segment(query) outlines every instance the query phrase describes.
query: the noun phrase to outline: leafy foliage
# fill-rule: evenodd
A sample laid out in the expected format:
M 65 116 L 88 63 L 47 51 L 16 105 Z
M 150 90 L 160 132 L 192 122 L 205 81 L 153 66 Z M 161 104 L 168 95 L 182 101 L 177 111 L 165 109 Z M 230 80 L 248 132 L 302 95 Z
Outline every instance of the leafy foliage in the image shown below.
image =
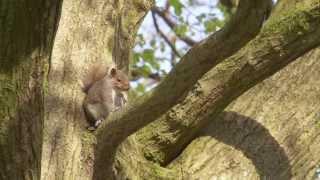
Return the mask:
M 182 40 L 181 37 L 186 37 L 192 39 L 197 42 L 201 40 L 210 34 L 220 29 L 229 19 L 230 15 L 226 8 L 220 4 L 215 4 L 210 1 L 196 0 L 164 0 L 162 1 L 157 1 L 157 7 L 166 13 L 170 19 L 176 26 L 172 29 L 163 19 L 163 17 L 157 16 L 155 17 L 160 29 L 170 42 L 171 46 L 173 46 L 180 55 L 182 55 L 187 52 L 190 47 L 187 43 Z M 135 95 L 142 94 L 150 89 L 159 83 L 159 79 L 150 78 L 151 74 L 156 74 L 160 76 L 160 79 L 164 77 L 179 60 L 178 56 L 168 44 L 168 43 L 156 30 L 150 13 L 149 13 L 142 25 L 136 39 L 136 45 L 131 66 L 132 75 L 132 83 L 135 88 Z
M 175 14 L 180 15 L 181 15 L 183 6 L 181 2 L 178 0 L 169 0 L 170 5 L 174 8 Z

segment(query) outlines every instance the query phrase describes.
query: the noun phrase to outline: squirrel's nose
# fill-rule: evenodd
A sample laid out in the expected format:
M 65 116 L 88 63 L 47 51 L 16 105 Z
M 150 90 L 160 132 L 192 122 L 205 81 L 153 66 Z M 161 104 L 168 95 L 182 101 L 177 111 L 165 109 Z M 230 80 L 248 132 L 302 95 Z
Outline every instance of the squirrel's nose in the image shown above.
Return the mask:
M 126 90 L 129 90 L 130 88 L 130 84 L 127 84 L 126 86 Z

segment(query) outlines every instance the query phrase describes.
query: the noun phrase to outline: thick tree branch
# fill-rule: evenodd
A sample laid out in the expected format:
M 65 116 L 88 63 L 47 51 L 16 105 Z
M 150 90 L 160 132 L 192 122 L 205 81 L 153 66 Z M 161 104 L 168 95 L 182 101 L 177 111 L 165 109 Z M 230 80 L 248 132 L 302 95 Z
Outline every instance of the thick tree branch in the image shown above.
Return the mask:
M 233 54 L 241 48 L 259 32 L 260 28 L 268 6 L 269 0 L 242 0 L 239 5 L 238 10 L 234 17 L 224 28 L 200 43 L 194 46 L 181 60 L 162 83 L 150 94 L 139 99 L 135 102 L 135 106 L 126 109 L 123 113 L 113 115 L 109 120 L 104 122 L 97 132 L 98 145 L 96 151 L 96 159 L 94 171 L 94 179 L 102 179 L 108 176 L 111 170 L 103 168 L 106 163 L 112 162 L 116 147 L 128 136 L 149 123 L 153 121 L 173 106 L 178 103 L 183 94 L 187 93 L 202 75 L 223 60 Z
M 253 177 L 257 177 L 258 174 L 265 179 L 311 179 L 320 163 L 320 148 L 318 147 L 320 140 L 320 133 L 318 123 L 320 119 L 320 103 L 319 99 L 320 91 L 320 60 L 320 48 L 318 47 L 309 52 L 274 75 L 248 91 L 231 104 L 218 118 L 208 120 L 209 124 L 197 133 L 206 136 L 197 139 L 193 139 L 191 144 L 188 145 L 174 162 L 170 163 L 170 167 L 175 166 L 178 170 L 182 167 L 188 167 L 187 171 L 194 175 L 193 180 L 200 176 L 205 179 L 209 179 L 202 176 L 214 177 L 213 176 L 219 177 L 223 174 L 231 179 L 258 179 L 245 176 L 248 174 Z M 208 169 L 220 169 L 208 174 Z M 229 164 L 238 164 L 230 168 Z M 249 158 L 252 163 L 247 164 Z M 303 154 L 303 156 L 297 156 L 297 154 Z M 203 159 L 210 159 L 209 162 Z
M 291 1 L 285 0 L 277 0 L 277 2 L 274 9 L 273 10 L 272 14 L 274 15 L 278 15 L 277 14 L 282 12 L 285 8 L 285 10 L 290 10 L 288 9 L 294 8 L 295 5 L 299 2 L 301 1 L 299 0 L 289 0 Z
M 160 16 L 173 31 L 175 31 L 175 29 L 176 29 L 178 25 L 173 21 L 169 15 L 168 9 L 162 10 L 159 9 L 159 7 L 154 7 L 152 10 L 152 12 Z M 189 37 L 184 35 L 184 36 L 181 35 L 176 33 L 177 37 L 183 41 L 190 46 L 192 46 L 197 43 L 196 41 Z
M 239 2 L 239 0 L 220 0 L 220 3 L 226 7 L 229 12 L 231 12 L 233 8 L 236 8 Z
M 251 87 L 271 75 L 311 49 L 320 44 L 320 18 L 319 14 L 320 10 L 320 3 L 315 0 L 313 1 L 305 1 L 296 6 L 304 8 L 295 8 L 291 9 L 290 13 L 284 12 L 278 16 L 274 16 L 265 26 L 261 33 L 243 49 L 233 56 L 226 60 L 210 71 L 200 80 L 195 88 L 190 93 L 185 100 L 175 107 L 158 121 L 152 124 L 143 131 L 140 137 L 143 142 L 147 142 L 145 151 L 151 150 L 147 157 L 162 164 L 170 162 L 181 150 L 194 137 L 195 133 L 207 123 L 206 117 L 214 117 L 222 111 L 229 103 Z

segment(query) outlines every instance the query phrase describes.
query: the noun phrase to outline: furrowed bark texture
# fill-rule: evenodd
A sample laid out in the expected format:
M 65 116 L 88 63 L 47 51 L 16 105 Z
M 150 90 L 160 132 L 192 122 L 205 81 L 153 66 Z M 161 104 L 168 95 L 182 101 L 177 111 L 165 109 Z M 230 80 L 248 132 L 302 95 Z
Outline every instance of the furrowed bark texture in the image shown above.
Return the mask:
M 139 141 L 144 144 L 144 153 L 147 158 L 151 160 L 165 165 L 178 155 L 187 144 L 192 140 L 196 133 L 208 123 L 207 117 L 213 117 L 223 110 L 228 103 L 238 96 L 251 86 L 265 78 L 314 47 L 319 43 L 319 30 L 317 29 L 319 26 L 319 4 L 315 1 L 306 1 L 290 11 L 271 18 L 267 23 L 260 34 L 245 47 L 236 54 L 219 65 L 207 73 L 187 96 L 185 100 L 180 103 L 157 121 L 144 129 L 138 133 Z M 309 27 L 309 30 L 305 31 L 305 27 Z
M 45 97 L 45 114 L 43 152 L 42 157 L 42 168 L 41 177 L 46 180 L 57 179 L 64 179 L 68 180 L 75 179 L 92 179 L 94 158 L 95 136 L 86 129 L 87 123 L 82 112 L 82 102 L 84 95 L 81 91 L 79 82 L 87 70 L 90 64 L 97 62 L 109 64 L 114 60 L 120 68 L 128 69 L 128 61 L 137 29 L 146 12 L 152 6 L 152 1 L 144 1 L 140 0 L 132 1 L 113 1 L 109 0 L 87 1 L 69 0 L 63 2 L 62 14 L 52 54 L 52 60 L 49 74 L 48 93 Z M 105 166 L 112 166 L 112 164 L 105 164 Z
M 193 178 L 202 177 L 224 177 L 228 179 L 314 179 L 316 170 L 320 169 L 319 146 L 319 118 L 320 106 L 318 100 L 320 96 L 319 83 L 319 67 L 320 49 L 318 48 L 305 55 L 278 73 L 247 92 L 238 99 L 232 104 L 217 118 L 209 117 L 213 122 L 206 128 L 199 133 L 199 137 L 193 141 L 179 158 L 178 160 L 171 164 L 171 167 L 184 168 L 193 175 Z M 280 0 L 271 16 L 277 16 L 284 11 L 291 9 L 298 5 L 298 1 L 284 0 Z M 214 168 L 216 171 L 209 171 Z M 201 151 L 197 150 L 201 147 Z
M 10 1 L 0 1 L 0 179 L 40 179 L 41 152 L 44 111 L 43 100 L 45 88 L 45 74 L 48 68 L 49 58 L 59 15 L 60 1 L 38 0 L 28 0 L 24 1 L 10 0 Z
M 320 104 L 319 100 L 320 96 L 320 77 L 319 67 L 320 49 L 316 49 L 300 58 L 295 62 L 250 90 L 240 97 L 233 103 L 218 118 L 208 117 L 210 124 L 198 134 L 198 138 L 192 141 L 178 158 L 170 166 L 193 175 L 188 178 L 195 179 L 223 178 L 232 179 L 313 179 L 315 174 L 316 169 L 320 167 L 320 150 L 319 146 L 320 140 Z

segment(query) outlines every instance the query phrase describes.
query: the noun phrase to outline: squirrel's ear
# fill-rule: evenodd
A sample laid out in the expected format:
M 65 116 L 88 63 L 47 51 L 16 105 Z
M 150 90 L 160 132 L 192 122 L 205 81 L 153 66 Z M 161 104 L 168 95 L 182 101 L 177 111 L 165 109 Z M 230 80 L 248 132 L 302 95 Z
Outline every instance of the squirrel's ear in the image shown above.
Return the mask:
M 110 70 L 110 75 L 113 77 L 115 77 L 117 73 L 117 71 L 113 66 Z

